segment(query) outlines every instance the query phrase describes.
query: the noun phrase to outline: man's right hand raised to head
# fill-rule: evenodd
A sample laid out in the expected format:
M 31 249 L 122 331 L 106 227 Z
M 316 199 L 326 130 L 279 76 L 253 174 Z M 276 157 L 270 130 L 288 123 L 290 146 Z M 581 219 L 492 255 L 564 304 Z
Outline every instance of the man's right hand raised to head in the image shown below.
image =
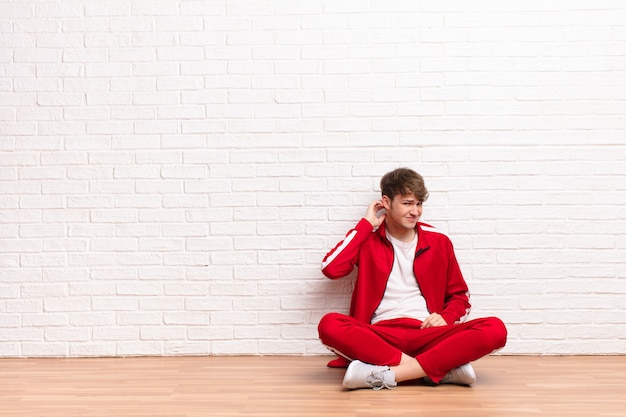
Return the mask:
M 375 200 L 369 204 L 365 217 L 365 219 L 369 221 L 375 229 L 376 228 L 381 225 L 384 221 L 386 217 L 386 212 L 379 213 L 379 211 L 384 209 L 383 201 L 379 200 Z

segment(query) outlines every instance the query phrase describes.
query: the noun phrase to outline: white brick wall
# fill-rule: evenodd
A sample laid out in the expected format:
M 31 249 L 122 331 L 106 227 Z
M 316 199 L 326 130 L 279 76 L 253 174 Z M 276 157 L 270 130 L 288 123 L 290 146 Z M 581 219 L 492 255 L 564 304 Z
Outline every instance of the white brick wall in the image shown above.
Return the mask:
M 520 2 L 413 0 L 382 1 L 194 0 L 161 1 L 121 0 L 104 4 L 92 1 L 0 0 L 0 356 L 194 355 L 219 354 L 324 354 L 315 327 L 323 312 L 346 309 L 351 281 L 327 281 L 317 269 L 323 256 L 363 214 L 367 203 L 378 195 L 378 180 L 385 171 L 406 164 L 424 174 L 432 196 L 425 208 L 425 220 L 447 231 L 453 238 L 462 267 L 473 292 L 473 317 L 495 314 L 506 320 L 510 333 L 506 354 L 626 354 L 626 121 L 626 3 L 593 0 Z

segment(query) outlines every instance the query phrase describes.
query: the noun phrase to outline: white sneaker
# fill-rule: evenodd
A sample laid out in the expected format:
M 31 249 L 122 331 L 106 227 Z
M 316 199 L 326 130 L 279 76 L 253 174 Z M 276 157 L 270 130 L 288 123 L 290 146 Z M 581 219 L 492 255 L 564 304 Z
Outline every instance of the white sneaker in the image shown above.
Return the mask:
M 471 364 L 468 363 L 458 367 L 451 370 L 440 380 L 439 384 L 450 384 L 465 385 L 469 385 L 473 384 L 476 380 L 476 375 Z M 426 382 L 435 384 L 429 377 L 424 378 Z
M 367 364 L 357 360 L 353 360 L 348 367 L 343 380 L 343 386 L 348 389 L 368 388 L 372 388 L 375 390 L 379 390 L 383 388 L 394 389 L 397 385 L 394 372 L 387 366 L 380 366 Z

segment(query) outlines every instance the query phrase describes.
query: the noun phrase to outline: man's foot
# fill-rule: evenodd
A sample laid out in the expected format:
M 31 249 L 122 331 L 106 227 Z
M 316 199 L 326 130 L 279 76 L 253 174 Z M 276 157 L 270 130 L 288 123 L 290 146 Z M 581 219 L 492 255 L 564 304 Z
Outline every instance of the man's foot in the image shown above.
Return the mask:
M 331 368 L 347 368 L 350 362 L 349 360 L 341 356 L 338 357 L 328 362 L 327 366 Z
M 439 382 L 439 384 L 450 384 L 465 385 L 469 385 L 473 384 L 476 380 L 476 375 L 471 365 L 468 362 L 467 364 L 460 366 L 449 371 Z M 425 376 L 424 380 L 428 383 L 435 384 L 430 378 L 426 377 Z
M 371 388 L 378 390 L 385 388 L 392 389 L 396 387 L 395 376 L 394 372 L 387 366 L 380 366 L 367 364 L 357 360 L 353 360 L 349 365 L 343 380 L 343 386 L 348 389 Z

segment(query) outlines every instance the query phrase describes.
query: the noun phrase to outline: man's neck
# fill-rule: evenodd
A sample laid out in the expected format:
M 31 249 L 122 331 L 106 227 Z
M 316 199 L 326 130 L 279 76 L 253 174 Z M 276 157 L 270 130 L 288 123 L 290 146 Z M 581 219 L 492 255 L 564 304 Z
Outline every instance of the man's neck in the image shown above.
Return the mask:
M 392 236 L 396 239 L 403 242 L 411 242 L 415 238 L 416 234 L 416 229 L 407 229 L 399 227 L 393 228 L 395 227 L 390 227 L 390 224 L 386 222 L 386 232 Z

